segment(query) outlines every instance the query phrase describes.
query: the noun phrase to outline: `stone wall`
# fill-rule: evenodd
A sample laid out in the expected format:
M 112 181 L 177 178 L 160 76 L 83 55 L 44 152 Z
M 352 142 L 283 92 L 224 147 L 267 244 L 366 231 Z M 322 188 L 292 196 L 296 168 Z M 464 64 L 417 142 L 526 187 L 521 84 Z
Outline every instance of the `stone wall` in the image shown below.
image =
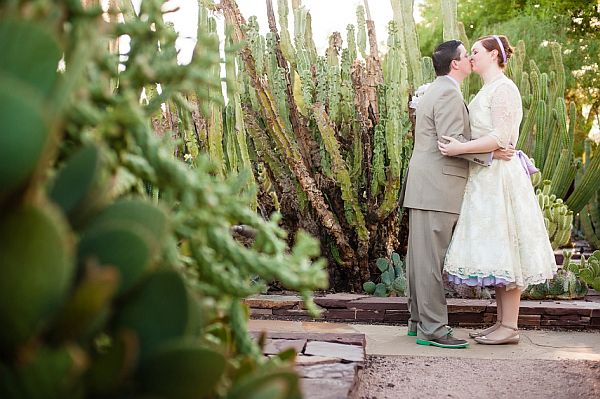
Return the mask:
M 406 297 L 392 297 L 386 298 L 342 293 L 315 297 L 315 301 L 322 311 L 321 321 L 403 324 L 407 324 L 409 317 Z M 593 329 L 600 330 L 600 296 L 592 296 L 590 300 L 580 301 L 521 301 L 519 326 L 527 328 Z M 293 320 L 314 320 L 304 308 L 300 298 L 292 295 L 261 295 L 249 298 L 245 301 L 250 308 L 252 317 Z M 448 299 L 449 325 L 470 328 L 478 328 L 495 323 L 496 304 L 494 300 Z

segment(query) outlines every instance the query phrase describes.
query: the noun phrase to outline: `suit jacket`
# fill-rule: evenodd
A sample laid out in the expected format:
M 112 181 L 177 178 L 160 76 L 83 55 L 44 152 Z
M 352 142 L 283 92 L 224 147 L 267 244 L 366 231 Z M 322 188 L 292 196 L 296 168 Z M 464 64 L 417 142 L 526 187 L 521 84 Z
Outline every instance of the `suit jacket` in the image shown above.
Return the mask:
M 416 121 L 413 150 L 404 187 L 403 207 L 416 209 L 436 211 L 459 214 L 469 169 L 468 160 L 486 166 L 491 165 L 491 153 L 483 154 L 465 154 L 459 157 L 448 157 L 441 154 L 438 148 L 437 141 L 444 135 L 453 137 L 463 142 L 471 139 L 468 110 L 458 87 L 449 77 L 441 76 L 436 79 L 428 88 L 419 101 L 416 113 Z

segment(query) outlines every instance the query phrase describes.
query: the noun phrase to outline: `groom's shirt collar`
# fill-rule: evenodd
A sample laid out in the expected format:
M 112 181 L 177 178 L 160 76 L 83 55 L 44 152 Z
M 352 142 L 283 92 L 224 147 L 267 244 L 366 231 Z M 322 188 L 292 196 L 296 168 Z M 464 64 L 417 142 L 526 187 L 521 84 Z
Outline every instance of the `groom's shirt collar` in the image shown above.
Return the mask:
M 459 82 L 455 79 L 449 75 L 443 75 L 452 81 L 455 85 L 459 91 L 461 91 Z

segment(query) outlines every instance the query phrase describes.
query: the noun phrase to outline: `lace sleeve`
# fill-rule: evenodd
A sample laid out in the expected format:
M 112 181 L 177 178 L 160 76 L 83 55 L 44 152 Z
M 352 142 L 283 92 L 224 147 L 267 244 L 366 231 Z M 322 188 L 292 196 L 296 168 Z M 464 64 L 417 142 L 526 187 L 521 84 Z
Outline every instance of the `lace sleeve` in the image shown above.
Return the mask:
M 502 84 L 493 92 L 491 102 L 491 115 L 493 130 L 490 136 L 494 137 L 501 148 L 506 148 L 510 142 L 513 130 L 519 113 L 518 107 L 520 107 L 520 97 L 518 103 L 515 103 L 515 94 L 511 87 L 507 84 Z

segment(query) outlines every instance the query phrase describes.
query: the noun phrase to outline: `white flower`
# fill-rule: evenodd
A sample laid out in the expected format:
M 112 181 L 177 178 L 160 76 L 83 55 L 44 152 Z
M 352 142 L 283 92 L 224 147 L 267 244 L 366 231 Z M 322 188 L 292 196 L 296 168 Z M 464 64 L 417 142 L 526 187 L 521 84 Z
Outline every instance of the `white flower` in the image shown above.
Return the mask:
M 411 100 L 408 107 L 416 110 L 421 96 L 425 93 L 427 89 L 431 84 L 431 82 L 422 85 L 418 87 L 411 99 Z

